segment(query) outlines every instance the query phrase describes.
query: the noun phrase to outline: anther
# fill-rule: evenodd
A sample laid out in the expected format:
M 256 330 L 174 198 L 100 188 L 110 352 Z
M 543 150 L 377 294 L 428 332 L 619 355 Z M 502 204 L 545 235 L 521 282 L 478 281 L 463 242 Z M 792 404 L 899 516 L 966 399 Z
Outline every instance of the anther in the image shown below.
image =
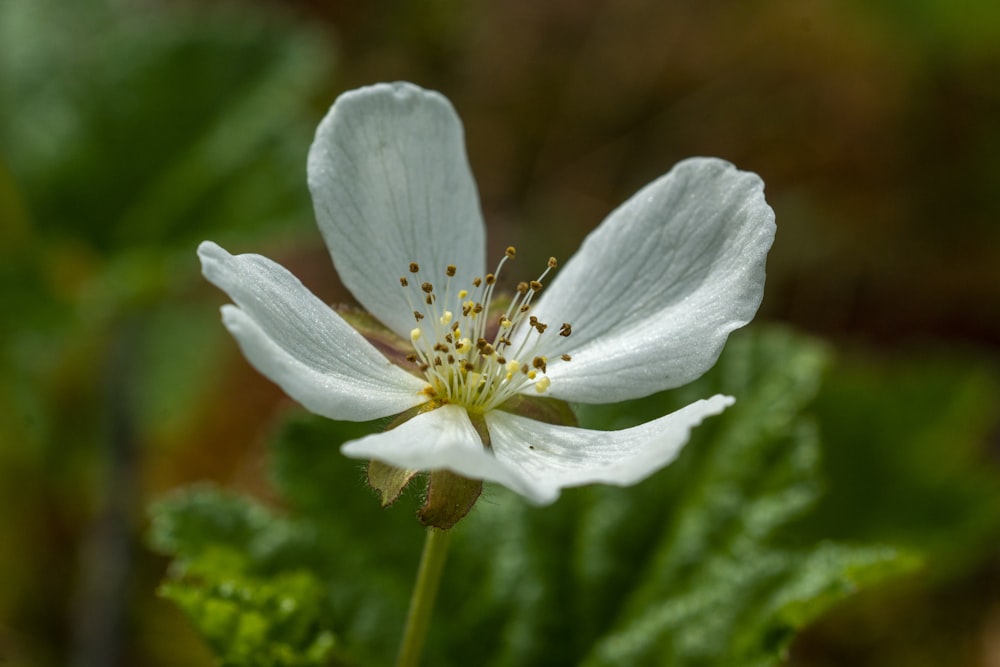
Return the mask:
M 509 246 L 506 250 L 506 257 L 510 259 L 514 259 L 516 254 L 516 248 L 513 246 Z
M 433 290 L 433 285 L 429 282 L 424 282 L 421 286 L 422 291 L 423 291 L 428 294 L 430 294 Z
M 480 287 L 482 283 L 482 279 L 480 277 L 476 277 L 472 282 L 475 287 Z
M 439 319 L 439 321 L 442 326 L 447 325 L 452 320 L 453 314 L 451 311 L 446 310 Z
M 407 361 L 414 363 L 417 361 L 417 355 L 415 354 L 409 354 L 405 357 Z
M 536 293 L 541 291 L 543 286 L 541 282 L 535 280 L 531 280 L 529 284 L 531 290 Z
M 457 270 L 455 265 L 448 265 L 446 268 L 446 274 L 448 277 L 452 277 L 456 274 L 456 270 Z
M 409 271 L 412 273 L 416 273 L 419 271 L 419 267 L 417 263 L 413 262 L 412 261 L 409 265 Z
M 551 381 L 548 377 L 542 377 L 539 381 L 535 383 L 535 388 L 538 393 L 544 393 L 550 385 Z
M 495 283 L 496 279 L 495 275 L 491 273 L 490 273 L 485 276 L 485 281 L 487 285 L 491 285 Z
M 415 328 L 411 330 L 410 335 L 411 340 L 415 342 L 420 339 L 422 333 L 420 328 Z
M 560 328 L 559 336 L 566 337 L 570 336 L 572 332 L 572 326 L 568 323 L 563 323 Z
M 399 280 L 401 286 L 405 288 L 409 285 L 408 281 L 406 277 L 400 277 Z
M 547 368 L 547 358 L 542 356 L 537 356 L 532 361 L 532 366 L 537 369 L 539 369 L 543 372 L 546 372 Z
M 548 325 L 544 324 L 537 320 L 536 316 L 531 316 L 529 321 L 529 325 L 537 330 L 540 335 L 546 330 Z
M 426 363 L 421 363 L 419 367 L 422 373 L 428 370 L 430 366 Z
M 515 290 L 520 294 L 524 294 L 528 291 L 529 285 L 525 282 L 519 282 Z
M 434 302 L 434 295 L 432 294 L 428 294 L 425 298 L 425 303 L 428 305 L 432 305 Z
M 567 362 L 571 361 L 572 357 L 568 354 L 562 354 L 561 357 L 562 360 Z
M 556 268 L 557 266 L 557 261 L 555 257 L 550 257 L 548 260 L 548 264 L 547 264 L 549 268 Z
M 424 318 L 424 314 L 418 311 L 414 310 L 413 313 L 415 320 L 418 321 L 422 320 Z
M 461 299 L 465 299 L 468 295 L 468 291 L 463 289 L 458 292 L 458 298 Z

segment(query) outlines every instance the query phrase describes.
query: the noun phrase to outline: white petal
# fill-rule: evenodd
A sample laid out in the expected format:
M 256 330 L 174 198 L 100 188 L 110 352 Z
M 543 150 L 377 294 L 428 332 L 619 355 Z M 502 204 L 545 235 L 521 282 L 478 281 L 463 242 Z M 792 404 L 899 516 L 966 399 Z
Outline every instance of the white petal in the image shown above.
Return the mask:
M 233 256 L 214 243 L 204 242 L 197 249 L 205 277 L 226 292 L 239 307 L 223 306 L 223 321 L 252 365 L 310 411 L 334 419 L 361 421 L 392 415 L 425 402 L 427 397 L 420 393 L 426 384 L 393 364 L 283 267 L 261 256 L 248 254 Z
M 734 402 L 730 396 L 716 395 L 709 399 L 697 401 L 673 413 L 636 427 L 617 431 L 599 431 L 549 424 L 497 410 L 486 414 L 494 455 L 518 480 L 519 488 L 505 484 L 538 504 L 546 504 L 556 500 L 562 488 L 594 483 L 603 483 L 625 486 L 639 482 L 673 461 L 689 439 L 690 431 L 707 417 L 718 414 Z
M 375 85 L 342 94 L 320 124 L 308 158 L 308 179 L 318 223 L 343 283 L 366 309 L 404 338 L 415 324 L 398 277 L 409 276 L 408 265 L 415 261 L 421 268 L 417 283 L 430 282 L 440 289 L 447 264 L 458 268 L 453 284 L 464 287 L 484 270 L 485 234 L 476 186 L 466 157 L 462 125 L 450 103 L 442 95 L 405 83 Z
M 715 363 L 729 333 L 752 320 L 761 300 L 765 275 L 765 259 L 775 233 L 774 213 L 764 200 L 762 179 L 719 159 L 699 158 L 683 161 L 616 209 L 588 238 L 543 293 L 533 312 L 540 320 L 557 329 L 564 321 L 573 325 L 570 338 L 546 334 L 539 352 L 555 360 L 564 352 L 573 356 L 570 362 L 550 361 L 548 372 L 551 382 L 548 395 L 570 401 L 605 403 L 635 398 L 684 384 L 698 377 Z
M 425 471 L 447 469 L 470 478 L 497 482 L 526 495 L 532 490 L 520 480 L 520 476 L 491 453 L 485 449 L 464 408 L 451 404 L 418 415 L 393 429 L 345 443 L 342 447 L 342 453 L 352 458 L 373 459 L 405 469 Z
M 553 503 L 563 488 L 597 482 L 626 486 L 642 480 L 671 462 L 687 442 L 691 429 L 708 417 L 720 413 L 733 402 L 732 397 L 718 395 L 698 401 L 669 415 L 633 428 L 616 431 L 598 431 L 548 424 L 501 411 L 488 412 L 485 417 L 491 437 L 492 453 L 484 448 L 464 409 L 456 405 L 448 405 L 421 414 L 391 430 L 345 443 L 341 451 L 349 457 L 378 460 L 398 467 L 414 470 L 448 469 L 470 478 L 499 482 L 537 504 Z

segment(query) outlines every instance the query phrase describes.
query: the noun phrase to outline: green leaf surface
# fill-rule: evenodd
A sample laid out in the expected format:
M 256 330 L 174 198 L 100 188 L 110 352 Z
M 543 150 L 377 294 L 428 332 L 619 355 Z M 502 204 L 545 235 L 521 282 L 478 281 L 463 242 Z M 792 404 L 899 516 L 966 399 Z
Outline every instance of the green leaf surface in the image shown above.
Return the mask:
M 304 667 L 330 664 L 336 642 L 329 626 L 324 583 L 311 571 L 272 565 L 275 555 L 297 539 L 288 522 L 250 499 L 228 494 L 206 486 L 184 491 L 159 503 L 153 510 L 154 518 L 150 540 L 156 549 L 175 555 L 170 578 L 160 587 L 160 594 L 176 603 L 187 614 L 225 667 Z

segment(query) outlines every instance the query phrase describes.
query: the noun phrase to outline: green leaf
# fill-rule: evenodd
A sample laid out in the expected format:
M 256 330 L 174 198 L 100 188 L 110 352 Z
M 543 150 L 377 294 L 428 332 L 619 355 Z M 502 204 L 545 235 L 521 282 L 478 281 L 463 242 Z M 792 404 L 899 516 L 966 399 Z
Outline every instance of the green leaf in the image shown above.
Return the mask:
M 197 626 L 223 665 L 263 667 L 327 665 L 336 646 L 333 633 L 321 628 L 323 587 L 313 574 L 306 571 L 284 572 L 271 577 L 245 575 L 247 557 L 239 552 L 214 547 L 192 562 L 185 577 L 164 584 L 159 592 L 179 605 Z
M 176 603 L 190 618 L 225 667 L 300 667 L 328 665 L 333 655 L 336 641 L 330 628 L 324 586 L 314 573 L 302 568 L 291 568 L 276 564 L 275 554 L 286 550 L 292 532 L 288 523 L 262 506 L 246 498 L 227 494 L 206 486 L 182 492 L 157 504 L 153 509 L 154 520 L 150 540 L 154 548 L 176 556 L 169 579 L 160 587 L 160 594 Z

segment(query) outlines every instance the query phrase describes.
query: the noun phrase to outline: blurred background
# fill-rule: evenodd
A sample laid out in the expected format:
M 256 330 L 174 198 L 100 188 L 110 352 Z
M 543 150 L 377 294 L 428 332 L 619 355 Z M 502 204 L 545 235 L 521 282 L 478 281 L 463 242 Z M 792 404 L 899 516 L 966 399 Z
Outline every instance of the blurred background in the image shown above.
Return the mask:
M 817 538 L 871 540 L 913 548 L 927 556 L 921 572 L 850 599 L 802 635 L 791 648 L 792 665 L 1000 665 L 1000 66 L 1000 5 L 992 0 L 615 1 L 326 1 L 0 0 L 0 665 L 209 665 L 211 657 L 179 610 L 154 595 L 167 563 L 143 546 L 149 501 L 180 485 L 207 479 L 268 498 L 264 437 L 290 401 L 248 367 L 218 321 L 223 296 L 201 279 L 194 252 L 199 241 L 213 238 L 233 252 L 259 252 L 280 261 L 327 301 L 346 301 L 315 227 L 305 183 L 305 157 L 314 127 L 339 92 L 378 81 L 408 80 L 445 93 L 464 120 L 471 163 L 479 185 L 494 257 L 512 243 L 528 261 L 567 257 L 611 209 L 685 156 L 718 155 L 762 176 L 779 223 L 760 320 L 781 323 L 826 340 L 836 354 L 814 409 L 822 428 L 825 496 L 805 530 Z

